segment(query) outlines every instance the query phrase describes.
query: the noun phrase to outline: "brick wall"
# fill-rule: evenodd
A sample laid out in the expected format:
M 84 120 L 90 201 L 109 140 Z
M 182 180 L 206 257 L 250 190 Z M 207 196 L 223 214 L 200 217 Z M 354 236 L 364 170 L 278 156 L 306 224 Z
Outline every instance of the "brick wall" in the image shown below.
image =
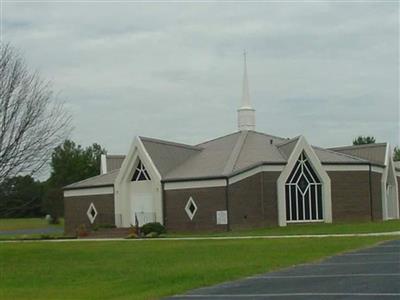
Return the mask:
M 229 203 L 230 223 L 232 229 L 257 227 L 266 226 L 275 226 L 278 224 L 277 215 L 277 188 L 276 183 L 280 173 L 278 172 L 262 172 L 244 179 L 229 186 Z
M 165 216 L 166 214 L 165 223 L 168 231 L 194 231 L 198 230 L 205 231 L 223 231 L 227 230 L 226 225 L 216 225 L 216 211 L 222 210 L 226 210 L 226 206 L 225 187 L 211 187 L 209 188 L 198 188 L 174 190 L 166 190 L 164 194 Z M 191 196 L 197 206 L 197 210 L 192 220 L 188 216 L 185 210 L 185 206 Z
M 230 185 L 228 190 L 229 204 L 229 222 L 231 229 L 270 226 L 275 226 L 278 224 L 277 217 L 277 194 L 276 181 L 280 173 L 278 172 L 266 172 L 259 173 Z M 227 230 L 227 225 L 216 225 L 216 211 L 221 210 L 226 210 L 226 187 L 211 187 L 209 188 L 203 188 L 172 190 L 165 191 L 164 198 L 167 229 L 171 231 L 192 231 L 196 230 L 205 231 L 222 231 Z M 192 197 L 198 208 L 193 220 L 190 220 L 185 211 L 185 207 L 190 196 Z
M 366 221 L 371 220 L 371 205 L 369 179 L 369 171 L 332 171 L 327 173 L 331 180 L 332 206 L 332 212 L 333 222 L 340 221 Z M 376 173 L 372 173 L 371 179 L 372 185 L 372 211 L 373 219 L 381 219 L 380 184 L 380 174 Z
M 76 228 L 82 224 L 83 224 L 89 229 L 93 226 L 103 224 L 115 224 L 114 201 L 114 194 L 109 194 L 105 195 L 78 196 L 70 197 L 64 197 L 65 219 L 65 235 L 76 235 Z M 87 215 L 87 212 L 91 203 L 93 203 L 96 209 L 98 214 L 95 219 L 93 224 L 91 224 Z

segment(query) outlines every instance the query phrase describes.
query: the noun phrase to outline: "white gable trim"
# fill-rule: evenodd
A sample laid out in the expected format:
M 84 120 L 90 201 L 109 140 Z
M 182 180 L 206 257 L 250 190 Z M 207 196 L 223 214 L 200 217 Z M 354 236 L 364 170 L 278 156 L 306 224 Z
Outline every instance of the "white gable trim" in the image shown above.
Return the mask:
M 135 165 L 139 157 L 150 176 L 155 206 L 156 221 L 162 223 L 163 223 L 162 208 L 162 201 L 161 176 L 159 172 L 143 144 L 140 137 L 136 137 L 131 145 L 130 149 L 122 164 L 120 171 L 115 182 L 115 206 L 116 222 L 117 226 L 129 227 L 132 222 L 130 214 L 131 214 L 130 191 L 129 185 L 132 177 Z
M 332 223 L 332 215 L 331 192 L 331 184 L 330 179 L 327 173 L 322 166 L 320 161 L 311 146 L 307 143 L 306 139 L 302 136 L 300 136 L 299 139 L 288 160 L 288 162 L 280 175 L 277 181 L 278 201 L 278 220 L 279 226 L 287 226 L 286 215 L 285 184 L 296 162 L 302 151 L 305 152 L 320 179 L 322 183 L 323 205 L 323 211 L 324 221 L 328 223 Z
M 385 159 L 385 163 L 386 167 L 384 170 L 381 181 L 381 188 L 382 210 L 382 216 L 383 220 L 388 220 L 389 218 L 388 207 L 388 203 L 389 199 L 387 199 L 386 187 L 388 179 L 389 174 L 389 170 L 391 169 L 394 175 L 395 185 L 394 184 L 396 198 L 395 205 L 396 212 L 395 213 L 395 218 L 400 219 L 399 212 L 398 189 L 398 185 L 396 173 L 389 143 L 387 143 Z
M 105 187 L 89 188 L 81 189 L 65 190 L 64 193 L 64 197 L 68 197 L 85 196 L 97 195 L 112 194 L 114 193 L 114 189 L 111 185 L 110 187 Z

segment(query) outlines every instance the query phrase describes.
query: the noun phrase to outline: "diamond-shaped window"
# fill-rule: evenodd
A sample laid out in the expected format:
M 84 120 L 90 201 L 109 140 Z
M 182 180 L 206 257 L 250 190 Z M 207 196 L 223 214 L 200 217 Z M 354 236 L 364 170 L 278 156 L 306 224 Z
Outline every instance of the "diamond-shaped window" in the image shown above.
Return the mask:
M 197 206 L 192 197 L 190 197 L 185 207 L 185 210 L 187 214 L 191 221 L 193 219 L 197 211 Z
M 98 213 L 93 203 L 91 203 L 88 209 L 87 214 L 88 217 L 91 224 L 92 223 L 93 225 L 93 221 L 94 222 L 96 218 Z
M 298 186 L 299 188 L 302 192 L 304 194 L 308 187 L 309 183 L 305 176 L 303 175 L 302 175 L 299 180 L 298 182 Z

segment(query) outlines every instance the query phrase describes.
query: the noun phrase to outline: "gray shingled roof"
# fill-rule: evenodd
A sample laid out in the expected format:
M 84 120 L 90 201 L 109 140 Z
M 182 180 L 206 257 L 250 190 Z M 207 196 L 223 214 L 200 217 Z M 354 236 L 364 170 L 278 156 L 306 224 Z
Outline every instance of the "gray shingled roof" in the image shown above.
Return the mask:
M 221 177 L 230 175 L 248 169 L 257 165 L 268 164 L 286 164 L 287 161 L 297 142 L 299 137 L 290 140 L 254 131 L 243 131 L 224 136 L 198 145 L 198 146 L 204 149 L 190 157 L 183 163 L 172 169 L 163 179 L 167 180 L 178 180 L 194 178 L 200 178 Z M 324 149 L 312 146 L 322 163 L 344 163 L 353 164 L 368 163 L 367 161 L 353 156 Z
M 385 164 L 386 151 L 387 143 L 376 143 L 374 144 L 367 144 L 363 145 L 349 146 L 330 148 L 330 150 L 350 155 L 364 159 L 369 161 L 374 164 L 383 165 Z
M 222 177 L 228 176 L 239 173 L 247 169 L 264 164 L 286 164 L 299 138 L 287 139 L 253 131 L 243 131 L 230 134 L 193 146 L 145 137 L 139 137 L 163 179 L 167 181 Z M 362 147 L 345 147 L 326 149 L 312 146 L 317 156 L 323 164 L 364 164 L 370 162 L 383 164 L 385 144 L 375 144 L 374 146 Z M 118 169 L 109 173 L 84 180 L 65 187 L 67 189 L 113 185 L 118 173 Z
M 116 178 L 119 172 L 119 168 L 110 172 L 96 176 L 68 185 L 63 188 L 67 190 L 70 189 L 75 189 L 92 187 L 113 186 Z
M 236 132 L 198 145 L 196 146 L 203 149 L 197 152 L 181 164 L 166 174 L 165 179 L 179 179 L 188 178 L 211 177 L 222 176 L 224 172 L 226 164 L 228 163 L 230 156 L 240 136 L 240 132 Z
M 197 154 L 202 149 L 199 147 L 189 145 L 176 143 L 150 138 L 144 137 L 140 137 L 143 144 L 161 175 L 163 177 L 172 169 L 176 167 L 195 154 Z

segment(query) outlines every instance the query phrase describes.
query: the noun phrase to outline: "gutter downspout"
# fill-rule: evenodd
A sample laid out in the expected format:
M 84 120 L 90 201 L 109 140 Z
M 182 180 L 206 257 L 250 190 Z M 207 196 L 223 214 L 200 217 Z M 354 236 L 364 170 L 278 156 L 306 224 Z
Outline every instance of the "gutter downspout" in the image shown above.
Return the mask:
M 162 209 L 162 216 L 163 224 L 165 228 L 167 227 L 166 224 L 167 219 L 166 217 L 166 213 L 165 196 L 165 191 L 164 184 L 165 184 L 162 180 L 161 185 L 161 189 L 162 189 L 161 193 Z
M 227 231 L 229 231 L 231 230 L 230 225 L 229 208 L 229 178 L 227 177 L 225 177 L 226 182 L 225 191 L 226 204 L 227 218 Z
M 373 214 L 373 207 L 372 190 L 372 167 L 370 162 L 369 164 L 369 192 L 370 208 L 370 213 L 371 221 L 375 220 L 374 219 Z

